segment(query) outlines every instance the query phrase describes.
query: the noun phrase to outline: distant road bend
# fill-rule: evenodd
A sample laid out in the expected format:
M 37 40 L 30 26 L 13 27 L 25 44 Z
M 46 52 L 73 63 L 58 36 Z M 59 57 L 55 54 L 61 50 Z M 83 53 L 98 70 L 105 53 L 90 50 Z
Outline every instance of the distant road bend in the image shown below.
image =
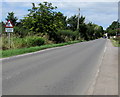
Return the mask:
M 3 60 L 2 71 L 3 69 L 2 76 L 3 74 L 2 81 L 2 94 L 5 95 L 82 95 L 86 92 L 94 78 L 99 66 L 105 47 L 107 40 L 105 39 L 99 39 L 91 41 L 85 42 L 69 45 L 71 46 L 66 46 L 49 50 L 43 51 L 36 54 L 25 56 L 20 57 L 11 59 Z

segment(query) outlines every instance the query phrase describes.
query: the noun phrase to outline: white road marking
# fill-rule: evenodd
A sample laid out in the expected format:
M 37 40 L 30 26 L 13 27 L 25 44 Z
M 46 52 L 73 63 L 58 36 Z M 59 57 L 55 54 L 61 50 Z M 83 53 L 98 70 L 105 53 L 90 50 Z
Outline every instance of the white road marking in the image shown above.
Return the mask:
M 93 81 L 88 89 L 88 92 L 87 90 L 86 95 L 93 95 L 94 93 L 94 88 L 98 77 L 100 72 L 100 68 L 103 61 L 104 57 L 107 47 L 108 39 L 105 45 L 105 46 L 102 57 L 101 56 L 100 62 L 98 66 L 98 70 L 97 71 L 94 79 L 93 80 Z

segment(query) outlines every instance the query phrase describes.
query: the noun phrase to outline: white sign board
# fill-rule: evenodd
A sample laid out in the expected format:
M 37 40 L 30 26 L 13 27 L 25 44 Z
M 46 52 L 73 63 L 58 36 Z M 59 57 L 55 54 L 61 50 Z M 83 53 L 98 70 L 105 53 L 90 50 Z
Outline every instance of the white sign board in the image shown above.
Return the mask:
M 13 32 L 13 28 L 5 28 L 5 32 Z

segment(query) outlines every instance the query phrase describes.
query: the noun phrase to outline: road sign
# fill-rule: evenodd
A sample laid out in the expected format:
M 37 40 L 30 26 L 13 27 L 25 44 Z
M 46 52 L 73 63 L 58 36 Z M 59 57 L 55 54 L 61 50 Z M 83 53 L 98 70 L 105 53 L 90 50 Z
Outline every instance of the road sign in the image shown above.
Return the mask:
M 8 20 L 5 26 L 5 32 L 8 32 L 8 37 L 9 49 L 11 46 L 11 40 L 10 35 L 11 37 L 10 32 L 13 32 L 13 27 L 14 27 L 10 20 Z
M 13 28 L 5 28 L 5 32 L 13 32 Z
M 5 26 L 7 28 L 13 28 L 13 25 L 10 20 L 8 20 Z

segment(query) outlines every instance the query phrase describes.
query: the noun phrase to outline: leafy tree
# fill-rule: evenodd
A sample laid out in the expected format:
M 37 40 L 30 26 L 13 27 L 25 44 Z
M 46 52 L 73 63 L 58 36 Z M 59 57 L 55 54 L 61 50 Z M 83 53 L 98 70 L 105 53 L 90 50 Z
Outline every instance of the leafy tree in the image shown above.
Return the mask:
M 67 24 L 69 24 L 68 28 L 74 31 L 77 29 L 78 16 L 76 15 L 72 16 L 71 17 L 67 19 Z M 82 26 L 80 25 L 83 24 L 85 20 L 85 17 L 81 16 L 79 20 L 79 24 L 81 24 L 78 26 Z
M 67 19 L 67 24 L 69 25 L 68 28 L 69 29 L 73 31 L 75 31 L 77 27 L 77 16 L 75 15 L 73 16 L 71 16 L 71 17 Z
M 79 29 L 80 37 L 86 39 L 84 40 L 88 40 L 88 39 L 87 26 L 84 22 L 82 25 L 81 23 Z
M 99 38 L 103 36 L 104 32 L 103 27 L 101 26 L 99 26 L 90 22 L 91 23 L 86 24 L 84 23 L 80 25 L 80 29 L 79 30 L 81 37 L 85 39 L 86 40 L 91 40 Z
M 6 19 L 7 21 L 10 20 L 14 26 L 16 25 L 18 18 L 14 16 L 14 12 L 9 12 L 7 18 Z
M 58 33 L 58 35 L 62 37 L 62 40 L 63 38 L 65 42 L 66 40 L 66 42 L 72 40 L 78 40 L 79 38 L 79 33 L 78 35 L 79 32 L 78 31 L 66 30 L 60 30 L 56 33 Z
M 30 12 L 27 16 L 27 17 L 24 18 L 23 23 L 25 28 L 30 29 L 31 32 L 32 30 L 32 34 L 42 33 L 46 33 L 48 34 L 50 39 L 53 40 L 57 41 L 61 38 L 56 34 L 58 33 L 56 33 L 58 29 L 63 29 L 66 24 L 65 22 L 66 16 L 65 18 L 61 12 L 55 12 L 55 9 L 58 7 L 54 7 L 53 8 L 52 3 L 45 2 L 43 3 L 38 4 L 38 6 L 37 8 L 33 2 L 32 5 L 33 6 L 32 9 L 27 10 Z
M 79 31 L 78 37 L 79 37 L 83 38 L 87 40 L 87 33 L 85 33 L 87 29 L 87 27 L 85 23 L 84 24 L 85 18 L 86 17 L 81 16 L 79 19 L 79 26 L 78 33 Z M 78 16 L 76 15 L 72 16 L 71 17 L 67 19 L 67 24 L 69 24 L 68 29 L 73 30 L 71 31 L 76 31 L 77 30 L 77 26 Z
M 5 23 L 4 22 L 0 22 L 0 31 L 1 29 L 0 34 L 5 33 Z
M 120 27 L 120 23 L 117 21 L 113 21 L 111 25 L 106 29 L 106 31 L 108 34 L 108 36 L 115 36 L 117 31 L 118 32 L 120 31 L 116 30 Z
M 96 25 L 94 28 L 95 34 L 94 32 L 95 38 L 99 38 L 103 36 L 104 35 L 104 31 L 102 26 L 100 26 Z
M 87 27 L 88 39 L 89 40 L 95 39 L 94 38 L 94 32 L 95 34 L 94 25 L 92 23 L 88 23 Z
M 64 16 L 61 12 L 58 12 L 55 14 L 55 18 L 54 18 L 54 24 L 58 25 L 58 27 L 59 29 L 66 29 L 67 28 L 67 21 L 66 20 L 67 19 L 67 16 Z M 59 24 L 59 25 L 58 25 Z
M 113 23 L 106 29 L 109 30 L 109 29 L 113 30 L 117 29 L 120 24 L 116 21 L 111 22 Z
M 23 26 L 23 23 L 21 19 L 20 22 L 17 22 L 15 27 L 14 28 L 14 34 L 17 35 L 22 38 L 28 35 L 29 35 L 29 29 L 25 29 Z

